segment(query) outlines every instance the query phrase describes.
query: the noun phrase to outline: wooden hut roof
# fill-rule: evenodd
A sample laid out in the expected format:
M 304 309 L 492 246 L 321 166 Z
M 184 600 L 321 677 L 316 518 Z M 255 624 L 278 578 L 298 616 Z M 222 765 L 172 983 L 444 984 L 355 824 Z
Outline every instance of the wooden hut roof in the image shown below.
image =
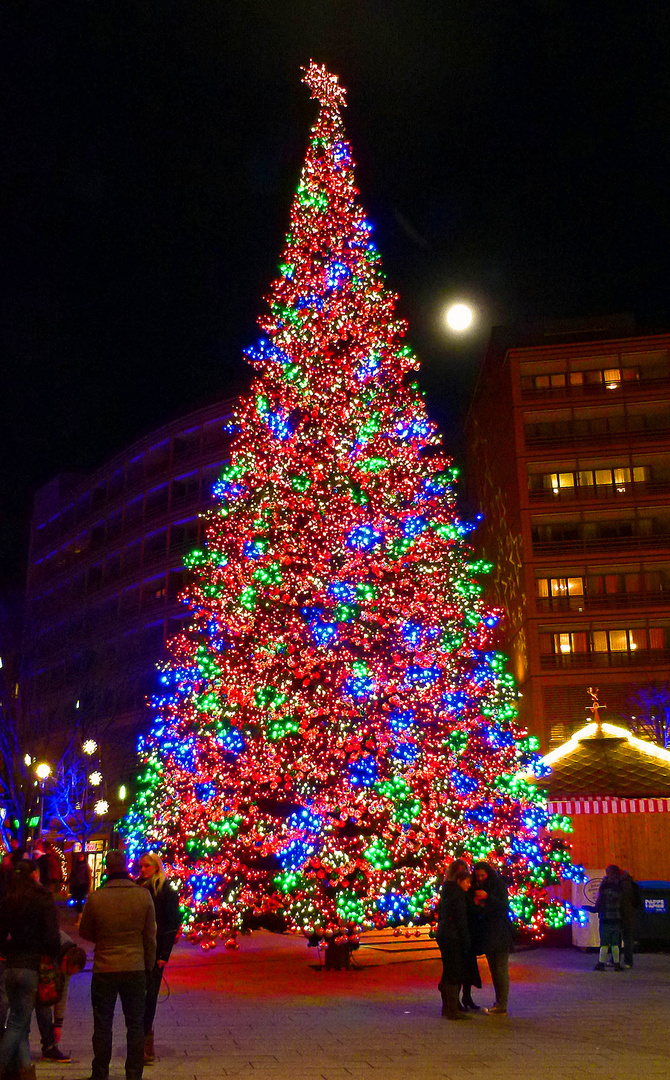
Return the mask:
M 566 742 L 545 756 L 543 761 L 552 768 L 552 773 L 536 782 L 546 790 L 547 795 L 551 800 L 608 796 L 617 796 L 627 798 L 670 797 L 670 753 L 655 744 L 632 735 L 627 729 L 606 723 L 590 723 L 577 732 Z

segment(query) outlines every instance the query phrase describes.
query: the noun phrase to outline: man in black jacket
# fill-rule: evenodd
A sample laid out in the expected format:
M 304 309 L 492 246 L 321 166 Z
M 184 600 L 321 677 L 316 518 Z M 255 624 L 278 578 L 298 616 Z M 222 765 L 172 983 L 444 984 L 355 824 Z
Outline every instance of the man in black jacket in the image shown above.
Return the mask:
M 509 971 L 508 964 L 512 941 L 511 925 L 509 918 L 509 905 L 507 888 L 499 874 L 486 862 L 478 862 L 474 869 L 474 895 L 473 899 L 476 915 L 476 946 L 478 954 L 484 953 L 487 959 L 496 996 L 495 1005 L 486 1012 L 496 1015 L 506 1015 L 509 992 Z

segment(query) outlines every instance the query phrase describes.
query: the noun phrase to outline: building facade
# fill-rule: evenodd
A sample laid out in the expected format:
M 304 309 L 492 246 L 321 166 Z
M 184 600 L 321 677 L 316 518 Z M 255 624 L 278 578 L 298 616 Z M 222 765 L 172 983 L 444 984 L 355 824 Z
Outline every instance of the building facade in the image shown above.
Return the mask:
M 137 735 L 147 722 L 146 697 L 156 690 L 156 664 L 161 659 L 167 639 L 182 628 L 188 612 L 178 598 L 184 584 L 183 557 L 202 540 L 202 513 L 210 504 L 212 487 L 229 455 L 232 400 L 187 415 L 132 445 L 90 475 L 59 475 L 38 492 L 34 502 L 27 581 L 24 644 L 23 714 L 34 738 L 46 738 L 56 745 L 76 730 L 95 734 L 111 753 L 105 772 L 118 778 L 131 774 Z
M 467 486 L 471 502 L 485 515 L 479 537 L 485 554 L 493 563 L 492 599 L 506 608 L 506 645 L 520 692 L 520 717 L 548 750 L 583 725 L 586 688 L 596 683 L 613 722 L 631 720 L 630 697 L 641 687 L 668 680 L 670 652 L 670 335 L 636 336 L 628 320 L 612 319 L 603 324 L 494 330 L 469 411 L 466 430 Z

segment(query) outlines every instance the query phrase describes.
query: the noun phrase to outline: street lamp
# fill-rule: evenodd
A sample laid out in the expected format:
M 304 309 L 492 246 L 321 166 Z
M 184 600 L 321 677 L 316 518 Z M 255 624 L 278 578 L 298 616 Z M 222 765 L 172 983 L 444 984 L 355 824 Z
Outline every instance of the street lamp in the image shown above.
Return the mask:
M 44 794 L 46 781 L 51 774 L 51 767 L 46 763 L 39 763 L 36 768 L 36 774 L 40 782 L 40 806 L 39 825 L 38 838 L 41 838 L 43 829 Z
M 98 747 L 97 742 L 93 739 L 88 739 L 83 743 L 82 748 L 83 752 L 88 756 L 92 756 L 96 751 Z

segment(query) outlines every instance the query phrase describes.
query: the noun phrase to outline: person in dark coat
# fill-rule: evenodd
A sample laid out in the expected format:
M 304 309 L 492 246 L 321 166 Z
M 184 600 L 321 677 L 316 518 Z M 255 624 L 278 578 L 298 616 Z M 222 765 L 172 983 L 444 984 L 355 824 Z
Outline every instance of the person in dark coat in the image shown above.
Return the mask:
M 619 972 L 623 970 L 620 960 L 620 945 L 622 929 L 622 872 L 616 864 L 612 864 L 606 868 L 606 873 L 600 885 L 595 905 L 591 907 L 585 904 L 585 909 L 598 914 L 599 918 L 600 947 L 599 958 L 593 970 L 604 971 L 608 950 L 611 950 L 615 971 Z
M 159 993 L 165 967 L 170 957 L 182 920 L 179 904 L 179 895 L 167 880 L 161 859 L 155 853 L 145 853 L 140 857 L 138 883 L 149 891 L 154 902 L 157 928 L 157 950 L 155 967 L 148 975 L 144 1023 L 145 1040 L 144 1061 L 148 1066 L 155 1061 L 154 1032 L 153 1028 Z
M 52 895 L 39 881 L 39 870 L 36 861 L 25 859 L 18 862 L 4 898 L 0 904 L 0 949 L 5 961 L 5 983 L 9 1006 L 7 1025 L 0 1043 L 0 1077 L 16 1066 L 20 1080 L 35 1080 L 35 1070 L 31 1063 L 29 1039 L 30 1026 L 37 992 L 40 963 L 43 956 L 56 958 L 60 949 L 58 918 Z
M 470 941 L 468 925 L 466 894 L 472 883 L 467 865 L 456 865 L 463 860 L 457 860 L 449 868 L 442 887 L 439 904 L 439 919 L 435 938 L 440 950 L 443 968 L 441 980 L 438 986 L 442 999 L 442 1014 L 452 1021 L 466 1018 L 466 1013 L 459 1010 L 459 989 L 468 976 Z
M 473 901 L 474 907 L 475 947 L 478 955 L 485 954 L 491 974 L 496 997 L 495 1004 L 486 1013 L 505 1015 L 507 1011 L 509 991 L 509 956 L 512 946 L 512 931 L 509 915 L 509 904 L 507 888 L 500 875 L 487 862 L 478 862 L 474 869 L 474 890 Z
M 68 888 L 74 903 L 75 910 L 78 916 L 81 915 L 83 904 L 90 891 L 91 885 L 91 871 L 84 851 L 74 853 L 68 881 Z
M 634 941 L 638 912 L 642 907 L 642 897 L 640 887 L 627 870 L 623 870 L 621 880 L 621 929 L 624 967 L 632 968 L 634 960 Z

